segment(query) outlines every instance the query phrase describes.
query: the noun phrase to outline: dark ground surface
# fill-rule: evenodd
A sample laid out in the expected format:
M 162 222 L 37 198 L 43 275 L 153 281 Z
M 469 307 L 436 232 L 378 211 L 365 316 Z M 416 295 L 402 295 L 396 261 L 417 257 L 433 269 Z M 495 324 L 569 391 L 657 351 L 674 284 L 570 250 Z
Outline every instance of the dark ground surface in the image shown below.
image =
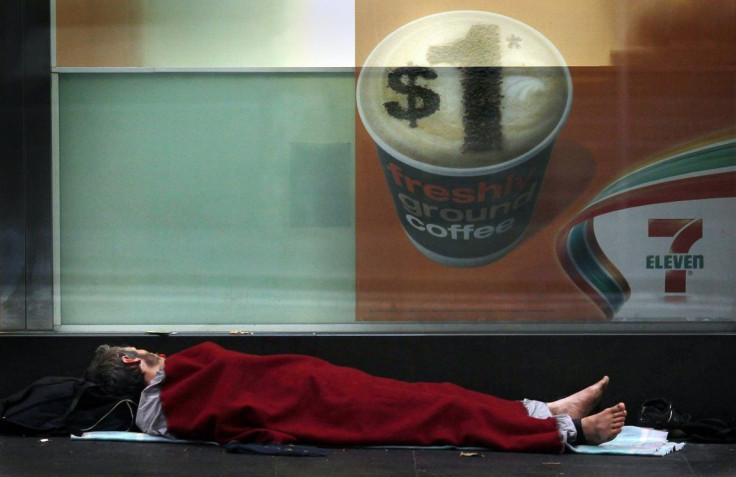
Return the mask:
M 220 447 L 187 444 L 73 441 L 65 437 L 51 438 L 46 442 L 34 437 L 0 436 L 0 473 L 1 477 L 158 476 L 296 476 L 335 477 L 464 476 L 554 475 L 575 476 L 736 476 L 736 444 L 713 444 L 689 443 L 680 451 L 661 457 L 618 456 L 568 454 L 558 455 L 493 452 L 485 451 L 473 456 L 464 456 L 458 450 L 329 449 L 326 457 L 278 457 L 227 453 Z

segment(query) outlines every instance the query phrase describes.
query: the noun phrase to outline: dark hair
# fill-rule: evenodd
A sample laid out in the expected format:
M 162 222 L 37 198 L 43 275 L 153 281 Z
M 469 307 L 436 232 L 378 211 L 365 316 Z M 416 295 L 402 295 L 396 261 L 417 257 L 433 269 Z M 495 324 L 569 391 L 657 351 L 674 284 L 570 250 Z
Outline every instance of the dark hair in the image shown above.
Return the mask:
M 141 392 L 146 386 L 146 382 L 143 373 L 137 365 L 128 365 L 121 360 L 122 356 L 135 356 L 134 352 L 115 346 L 102 345 L 97 348 L 95 356 L 86 371 L 84 378 L 97 384 L 107 392 L 113 395 L 138 400 Z

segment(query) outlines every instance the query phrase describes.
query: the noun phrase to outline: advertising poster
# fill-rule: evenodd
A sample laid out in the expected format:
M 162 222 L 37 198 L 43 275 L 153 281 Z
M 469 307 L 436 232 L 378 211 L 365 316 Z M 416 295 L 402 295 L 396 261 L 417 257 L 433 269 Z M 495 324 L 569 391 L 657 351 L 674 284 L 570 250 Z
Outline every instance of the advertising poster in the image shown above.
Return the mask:
M 356 315 L 358 321 L 481 322 L 583 322 L 736 319 L 736 35 L 732 26 L 734 2 L 617 1 L 419 2 L 378 0 L 356 2 L 356 61 L 358 65 L 356 127 Z M 454 126 L 439 121 L 454 111 L 464 140 L 454 165 L 441 161 L 455 153 L 441 144 L 428 146 L 429 152 L 404 147 L 400 141 L 423 140 L 423 132 L 445 134 Z M 529 111 L 535 112 L 534 124 L 547 123 L 541 134 L 519 147 L 509 117 Z M 451 10 L 481 11 L 502 17 L 455 18 L 419 20 Z M 475 152 L 518 148 L 488 165 L 473 159 Z M 468 98 L 499 97 L 502 104 L 481 104 L 482 121 L 475 116 L 478 103 Z M 473 57 L 475 43 L 492 53 Z M 382 44 L 387 36 L 413 21 L 412 32 L 405 28 Z M 523 102 L 522 113 L 515 113 L 513 102 Z M 442 21 L 470 26 L 440 27 Z M 496 132 L 473 132 L 477 126 Z M 417 47 L 427 37 L 430 44 Z

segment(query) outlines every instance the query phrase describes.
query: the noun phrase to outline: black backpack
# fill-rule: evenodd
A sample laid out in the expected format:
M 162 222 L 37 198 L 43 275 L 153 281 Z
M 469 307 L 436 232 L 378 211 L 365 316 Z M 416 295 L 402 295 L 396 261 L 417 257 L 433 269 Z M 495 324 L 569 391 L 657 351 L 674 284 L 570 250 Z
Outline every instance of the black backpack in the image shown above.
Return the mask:
M 0 401 L 0 433 L 27 435 L 77 435 L 89 431 L 126 431 L 134 429 L 137 404 L 134 400 L 112 396 L 104 391 L 96 384 L 82 379 L 70 377 L 46 377 L 38 380 L 26 388 Z

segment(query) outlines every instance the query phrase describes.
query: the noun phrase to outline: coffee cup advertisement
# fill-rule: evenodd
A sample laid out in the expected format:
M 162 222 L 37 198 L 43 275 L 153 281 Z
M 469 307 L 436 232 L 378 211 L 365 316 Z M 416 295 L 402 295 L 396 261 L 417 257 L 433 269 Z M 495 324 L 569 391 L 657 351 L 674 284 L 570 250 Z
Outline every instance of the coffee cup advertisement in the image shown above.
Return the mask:
M 668 1 L 612 13 L 608 3 L 537 2 L 538 9 L 502 2 L 492 4 L 471 0 L 453 3 L 460 11 L 442 11 L 443 5 L 380 0 L 356 4 L 356 320 L 365 322 L 510 323 L 736 320 L 734 226 L 735 187 L 734 44 L 729 11 L 693 11 Z M 707 16 L 714 29 L 705 39 L 698 28 Z M 677 26 L 678 42 L 671 42 L 673 26 Z
M 425 256 L 443 265 L 458 267 L 472 267 L 488 264 L 501 258 L 520 242 L 531 219 L 552 148 L 570 110 L 572 99 L 572 84 L 562 56 L 544 36 L 527 25 L 505 16 L 480 11 L 456 11 L 431 15 L 407 24 L 384 39 L 369 56 L 358 80 L 357 101 L 361 119 L 373 139 L 400 222 L 411 243 Z

